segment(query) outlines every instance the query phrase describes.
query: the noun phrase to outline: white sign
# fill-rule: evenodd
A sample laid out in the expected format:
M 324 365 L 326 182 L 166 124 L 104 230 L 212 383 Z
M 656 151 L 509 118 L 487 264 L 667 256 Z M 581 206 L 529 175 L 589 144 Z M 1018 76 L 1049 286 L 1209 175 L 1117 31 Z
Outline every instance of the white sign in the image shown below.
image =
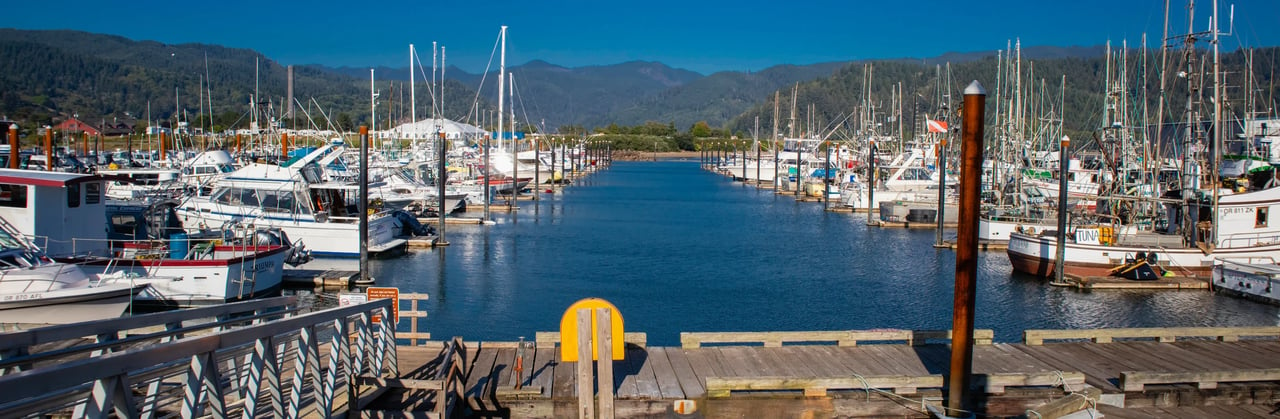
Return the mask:
M 362 293 L 343 293 L 338 296 L 338 306 L 341 307 L 352 306 L 362 304 L 368 301 L 367 295 Z
M 1085 244 L 1100 245 L 1099 236 L 1100 238 L 1099 229 L 1093 228 L 1078 228 L 1076 230 L 1075 237 L 1076 243 Z

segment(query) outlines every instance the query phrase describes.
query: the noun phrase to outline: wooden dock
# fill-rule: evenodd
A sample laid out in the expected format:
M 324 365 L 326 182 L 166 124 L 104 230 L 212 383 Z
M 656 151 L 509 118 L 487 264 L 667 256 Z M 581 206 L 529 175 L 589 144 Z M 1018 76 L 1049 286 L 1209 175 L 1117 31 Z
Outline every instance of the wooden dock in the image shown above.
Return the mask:
M 576 417 L 579 411 L 577 362 L 561 362 L 558 333 L 538 333 L 534 342 L 464 342 L 459 338 L 406 346 L 408 334 L 373 325 L 371 315 L 391 316 L 391 302 L 383 300 L 303 314 L 296 311 L 293 299 L 283 298 L 13 332 L 0 338 L 0 417 L 39 415 L 102 417 L 113 411 L 121 417 L 150 415 L 196 417 L 208 412 L 218 416 L 328 417 L 349 415 L 384 417 Z M 614 377 L 597 390 L 614 394 L 610 417 L 675 417 L 676 402 L 696 408 L 696 417 L 928 417 L 927 408 L 942 405 L 949 371 L 949 331 L 877 330 L 681 333 L 681 347 L 648 347 L 644 333 L 625 333 L 625 359 L 610 362 Z M 1026 330 L 1021 343 L 992 343 L 992 330 L 975 330 L 973 405 L 984 416 L 1054 417 L 1089 407 L 1112 417 L 1244 417 L 1271 414 L 1280 398 L 1280 327 L 1210 328 Z
M 485 223 L 484 219 L 479 217 L 445 217 L 445 225 L 477 225 Z M 430 225 L 438 225 L 440 221 L 438 217 L 423 217 L 417 219 L 419 223 Z
M 670 416 L 676 400 L 694 400 L 702 417 L 892 416 L 925 418 L 922 405 L 940 405 L 949 368 L 949 346 L 937 342 L 946 332 L 880 331 L 848 331 L 685 334 L 683 347 L 647 347 L 641 341 L 627 344 L 625 359 L 613 363 L 616 417 Z M 1192 328 L 1114 329 L 1095 331 L 1028 331 L 1025 343 L 990 343 L 979 338 L 974 350 L 975 402 L 988 415 L 1021 415 L 1073 394 L 1092 394 L 1091 403 L 1111 406 L 1107 412 L 1137 412 L 1124 417 L 1141 417 L 1139 409 L 1187 408 L 1186 412 L 1201 412 L 1229 405 L 1241 407 L 1224 411 L 1247 411 L 1247 405 L 1270 405 L 1280 400 L 1280 327 L 1259 328 Z M 517 375 L 514 369 L 517 344 L 510 342 L 467 342 L 463 408 L 475 415 L 508 415 L 512 417 L 574 417 L 577 407 L 575 362 L 561 362 L 555 343 L 539 341 L 525 349 L 524 369 Z M 426 347 L 400 350 L 402 372 L 439 362 L 440 343 L 430 341 Z M 514 391 L 518 382 L 525 391 Z
M 1208 290 L 1212 288 L 1210 282 L 1202 278 L 1190 277 L 1162 277 L 1158 279 L 1141 281 L 1109 276 L 1091 276 L 1085 277 L 1073 275 L 1064 275 L 1063 283 L 1055 283 L 1051 285 L 1072 287 L 1080 289 L 1097 290 L 1109 289 L 1130 290 Z
M 352 270 L 328 269 L 307 269 L 285 268 L 282 280 L 286 283 L 304 285 L 311 285 L 324 287 L 347 286 L 360 281 L 360 271 Z
M 892 221 L 884 221 L 877 219 L 868 220 L 868 225 L 886 228 L 897 228 L 920 229 L 935 229 L 937 226 L 936 222 L 908 222 L 904 221 L 900 222 Z M 953 230 L 957 228 L 958 224 L 953 222 L 944 222 L 943 226 L 944 228 Z
M 1008 241 L 995 241 L 979 240 L 978 249 L 982 251 L 1006 251 L 1008 248 Z M 950 240 L 943 240 L 944 247 L 956 250 L 957 244 L 954 239 Z

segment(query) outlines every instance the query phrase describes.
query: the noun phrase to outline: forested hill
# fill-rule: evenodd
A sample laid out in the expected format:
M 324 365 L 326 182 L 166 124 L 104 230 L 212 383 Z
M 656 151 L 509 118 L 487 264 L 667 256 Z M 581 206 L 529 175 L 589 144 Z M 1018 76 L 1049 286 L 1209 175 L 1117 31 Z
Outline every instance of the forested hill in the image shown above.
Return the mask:
M 145 119 L 149 108 L 152 120 L 172 119 L 178 101 L 190 121 L 207 120 L 198 116 L 204 96 L 206 109 L 211 95 L 216 129 L 243 125 L 248 122 L 249 103 L 256 87 L 263 102 L 269 102 L 275 116 L 283 115 L 287 83 L 287 68 L 255 51 L 203 44 L 167 44 L 151 41 L 136 41 L 117 36 L 73 31 L 37 31 L 0 29 L 0 113 L 0 117 L 42 125 L 77 114 L 86 119 L 126 117 Z M 317 126 L 326 127 L 325 114 L 347 131 L 369 119 L 369 80 L 335 73 L 317 66 L 301 65 L 294 68 L 294 95 L 299 118 L 293 121 L 299 127 L 306 127 L 305 111 L 309 110 Z M 462 84 L 450 81 L 446 103 L 468 103 L 458 113 L 464 113 L 476 95 Z M 384 94 L 379 122 L 385 120 L 394 95 L 389 84 L 383 83 L 378 87 Z
M 799 65 L 780 65 L 753 72 L 728 71 L 704 75 L 654 62 L 639 61 L 608 65 L 569 68 L 537 60 L 509 68 L 515 75 L 517 116 L 522 126 L 537 125 L 551 131 L 570 126 L 589 129 L 611 125 L 640 125 L 650 121 L 685 131 L 699 121 L 745 136 L 759 115 L 763 132 L 772 130 L 772 92 L 783 91 L 782 118 L 790 118 L 790 88 L 799 84 L 797 125 L 829 126 L 864 105 L 863 66 L 873 62 L 870 97 L 883 133 L 898 120 L 887 118 L 899 108 L 910 117 L 935 113 L 941 101 L 939 74 L 952 81 L 952 96 L 968 81 L 978 79 L 996 94 L 997 48 L 984 52 L 957 52 L 931 58 L 899 58 Z M 203 44 L 172 45 L 83 32 L 0 29 L 0 116 L 33 125 L 51 124 L 77 114 L 87 119 L 122 117 L 145 118 L 149 108 L 153 120 L 170 120 L 178 100 L 189 121 L 207 121 L 197 115 L 211 95 L 215 129 L 246 126 L 250 98 L 256 88 L 277 116 L 283 114 L 286 91 L 286 68 L 255 51 Z M 1104 66 L 1101 47 L 1023 47 L 1024 92 L 1058 92 L 1064 75 L 1066 95 L 1035 96 L 1064 102 L 1067 129 L 1083 132 L 1100 123 Z M 368 121 L 370 98 L 368 68 L 330 68 L 317 65 L 297 65 L 294 90 L 300 117 L 285 123 L 298 127 L 340 125 L 343 130 Z M 452 67 L 446 71 L 445 116 L 474 123 L 490 122 L 496 91 L 496 74 L 481 75 Z M 378 126 L 408 120 L 408 68 L 377 68 Z M 1270 85 L 1277 49 L 1266 48 L 1255 51 L 1253 87 L 1265 90 Z M 1242 97 L 1243 52 L 1225 54 L 1232 100 Z M 418 113 L 425 116 L 431 106 L 423 101 L 427 81 L 418 80 Z M 1138 51 L 1132 51 L 1129 63 L 1131 77 L 1139 71 Z M 903 105 L 893 107 L 890 92 L 900 86 Z M 1130 91 L 1140 91 L 1134 76 Z
M 1012 70 L 1018 64 L 993 51 L 970 60 L 942 63 L 932 60 L 886 60 L 858 63 L 843 67 L 830 76 L 781 88 L 779 132 L 788 134 L 792 103 L 792 86 L 796 87 L 795 99 L 797 136 L 813 126 L 812 132 L 831 132 L 835 126 L 858 129 L 868 105 L 875 113 L 864 122 L 882 134 L 896 134 L 900 124 L 894 114 L 901 114 L 902 130 L 910 135 L 913 119 L 922 127 L 925 116 L 936 117 L 945 103 L 953 111 L 959 107 L 961 90 L 971 81 L 978 80 L 988 91 L 988 120 L 993 121 L 996 110 L 1008 110 L 1015 91 L 1010 85 Z M 1107 63 L 1100 48 L 1095 55 L 1084 54 L 1085 49 L 1056 53 L 1050 47 L 1031 54 L 1024 48 L 1020 67 L 1023 103 L 1038 108 L 1034 115 L 1028 113 L 1033 128 L 1058 124 L 1053 119 L 1062 120 L 1067 134 L 1075 138 L 1091 138 L 1104 123 L 1104 91 Z M 1128 113 L 1139 115 L 1145 111 L 1153 119 L 1161 97 L 1158 86 L 1161 75 L 1165 75 L 1167 86 L 1163 97 L 1166 120 L 1183 118 L 1187 93 L 1187 73 L 1196 75 L 1196 80 L 1208 88 L 1213 84 L 1206 50 L 1197 54 L 1194 73 L 1185 71 L 1187 66 L 1180 51 L 1170 53 L 1169 72 L 1157 71 L 1158 51 L 1148 51 L 1144 67 L 1141 49 L 1129 50 L 1125 70 Z M 1274 110 L 1275 93 L 1274 70 L 1279 63 L 1280 46 L 1226 52 L 1221 55 L 1224 79 L 1225 111 L 1238 116 L 1249 110 L 1244 103 L 1250 88 L 1257 103 L 1251 110 L 1265 112 Z M 771 94 L 726 124 L 730 132 L 749 136 L 759 118 L 763 139 L 772 133 L 774 106 Z M 1203 118 L 1210 116 L 1210 91 L 1204 91 L 1198 111 Z M 1113 51 L 1112 74 L 1119 74 L 1120 51 Z M 870 102 L 863 82 L 870 78 Z M 893 101 L 895 89 L 901 91 L 899 104 Z M 1252 66 L 1245 65 L 1248 54 L 1252 54 Z M 1141 119 L 1133 118 L 1130 123 L 1141 123 Z

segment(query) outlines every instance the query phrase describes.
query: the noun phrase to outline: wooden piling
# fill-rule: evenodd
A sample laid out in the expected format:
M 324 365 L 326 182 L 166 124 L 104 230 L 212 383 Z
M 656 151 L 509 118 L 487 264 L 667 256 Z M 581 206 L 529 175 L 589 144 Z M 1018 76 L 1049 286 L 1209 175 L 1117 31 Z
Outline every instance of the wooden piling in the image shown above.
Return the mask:
M 44 145 L 46 157 L 46 171 L 52 171 L 54 166 L 53 148 L 52 141 L 52 128 L 45 128 Z
M 977 246 L 980 203 L 985 102 L 986 90 L 975 80 L 965 89 L 963 103 L 960 197 L 956 259 L 952 346 L 947 407 L 952 415 L 956 415 L 962 410 L 972 410 L 969 400 L 973 358 L 975 294 L 977 271 Z

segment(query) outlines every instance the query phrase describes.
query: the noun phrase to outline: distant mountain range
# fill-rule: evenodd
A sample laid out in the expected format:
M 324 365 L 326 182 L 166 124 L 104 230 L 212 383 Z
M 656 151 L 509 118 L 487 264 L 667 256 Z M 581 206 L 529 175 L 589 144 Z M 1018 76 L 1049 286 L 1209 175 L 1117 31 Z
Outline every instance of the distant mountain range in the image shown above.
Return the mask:
M 249 101 L 256 87 L 262 101 L 270 101 L 277 116 L 283 114 L 286 90 L 286 68 L 255 51 L 202 44 L 169 45 L 151 41 L 135 41 L 117 36 L 71 31 L 37 31 L 0 29 L 0 117 L 46 123 L 76 114 L 105 117 L 128 114 L 143 119 L 149 107 L 153 119 L 169 118 L 175 111 L 177 100 L 189 120 L 209 103 L 204 97 L 211 93 L 215 124 L 222 128 L 246 122 Z M 619 64 L 568 68 L 537 60 L 507 68 L 515 77 L 515 111 L 520 124 L 544 125 L 550 131 L 571 124 L 589 129 L 614 123 L 633 126 L 648 121 L 671 123 L 683 131 L 702 120 L 717 128 L 739 123 L 744 113 L 763 105 L 774 91 L 799 83 L 818 83 L 860 66 L 865 61 L 776 66 L 753 72 L 728 71 L 705 75 L 655 62 L 628 62 Z M 294 88 L 297 109 L 311 115 L 318 127 L 341 120 L 344 130 L 369 120 L 368 68 L 296 65 Z M 475 123 L 491 121 L 490 111 L 481 111 L 482 117 L 468 116 L 475 109 L 493 109 L 497 100 L 496 69 L 487 75 L 472 74 L 452 66 L 446 70 L 446 116 Z M 404 91 L 409 78 L 408 68 L 374 68 L 381 95 L 378 121 L 409 119 Z M 1092 58 L 1102 55 L 1101 47 L 1031 47 L 1022 49 L 1024 59 Z M 932 69 L 934 64 L 972 62 L 996 55 L 991 52 L 949 53 L 938 57 L 877 60 Z M 419 102 L 420 116 L 430 106 Z M 418 77 L 419 90 L 428 83 Z M 474 105 L 477 89 L 481 103 Z

